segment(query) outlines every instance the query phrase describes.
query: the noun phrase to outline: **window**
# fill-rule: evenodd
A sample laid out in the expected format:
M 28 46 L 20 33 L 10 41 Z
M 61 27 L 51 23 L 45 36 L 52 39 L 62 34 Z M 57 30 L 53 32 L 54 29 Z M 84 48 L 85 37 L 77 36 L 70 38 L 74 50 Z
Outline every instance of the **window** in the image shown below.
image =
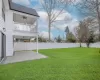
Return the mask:
M 4 5 L 3 0 L 2 1 L 2 16 L 5 22 L 5 9 Z

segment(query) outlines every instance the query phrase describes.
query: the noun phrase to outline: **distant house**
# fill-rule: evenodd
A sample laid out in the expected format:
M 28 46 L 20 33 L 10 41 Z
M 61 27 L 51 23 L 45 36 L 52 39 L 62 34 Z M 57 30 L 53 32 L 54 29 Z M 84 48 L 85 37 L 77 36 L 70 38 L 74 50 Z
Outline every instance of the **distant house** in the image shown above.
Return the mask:
M 37 37 L 38 35 L 37 21 L 39 16 L 36 11 L 36 10 L 17 4 L 13 2 L 11 1 L 13 0 L 0 0 L 0 61 L 4 59 L 5 57 L 9 56 L 13 56 L 14 51 L 13 49 L 14 39 L 25 39 L 29 40 L 31 38 Z

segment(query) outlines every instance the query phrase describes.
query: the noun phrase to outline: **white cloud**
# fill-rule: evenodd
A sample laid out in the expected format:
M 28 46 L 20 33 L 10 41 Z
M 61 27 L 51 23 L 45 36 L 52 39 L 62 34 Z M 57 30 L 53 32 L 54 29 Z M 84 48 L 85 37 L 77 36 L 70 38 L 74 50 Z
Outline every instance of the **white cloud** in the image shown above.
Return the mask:
M 63 31 L 64 31 L 66 26 L 68 26 L 71 32 L 72 31 L 73 32 L 75 27 L 79 25 L 79 21 L 77 19 L 73 18 L 71 14 L 66 11 L 64 11 L 64 13 L 57 17 L 59 18 L 55 19 L 59 22 L 57 22 L 52 25 L 52 29 L 59 29 Z M 39 28 L 43 28 L 48 29 L 47 16 L 46 12 L 44 11 L 38 11 L 39 16 L 40 14 Z M 59 10 L 54 10 L 57 12 L 58 11 L 59 13 Z
M 67 20 L 65 19 L 70 20 L 72 19 L 72 17 L 67 11 L 63 10 L 62 14 L 61 14 L 55 19 L 58 20 Z M 61 12 L 58 10 L 53 11 L 58 14 L 57 15 Z
M 49 33 L 46 31 L 42 31 L 42 33 L 41 31 L 39 35 L 43 37 L 44 38 L 49 39 Z M 51 32 L 51 39 L 53 39 L 53 34 Z
M 72 20 L 72 16 L 66 11 L 64 10 L 62 14 L 57 17 L 56 21 L 61 21 L 59 22 L 64 21 L 68 22 Z M 46 27 L 48 23 L 47 19 L 48 21 L 48 17 L 46 12 L 44 11 L 38 11 L 38 13 L 40 17 L 40 23 L 42 23 L 46 25 Z M 55 11 L 53 12 L 58 14 L 59 12 L 59 10 L 53 10 Z M 42 25 L 41 27 L 43 27 Z
M 38 11 L 38 13 L 41 19 L 45 20 L 46 22 L 47 18 L 47 13 L 44 11 Z
M 11 0 L 15 3 L 22 4 L 28 6 L 30 6 L 30 1 L 28 0 Z
M 65 10 L 61 13 L 63 14 L 60 14 L 56 19 L 57 21 L 61 21 L 64 20 L 68 21 L 72 20 L 72 18 L 71 14 L 70 14 L 66 11 Z M 47 21 L 48 17 L 46 12 L 44 11 L 38 11 L 38 13 L 40 16 L 40 18 L 46 21 Z M 58 15 L 60 11 L 58 10 L 54 10 L 54 13 L 58 14 L 56 16 Z
M 40 15 L 39 22 L 39 28 L 43 28 L 47 30 L 48 28 L 48 23 L 47 19 L 48 21 L 47 17 L 47 13 L 44 11 L 38 11 L 39 17 Z M 52 26 L 51 29 L 54 29 Z
M 55 23 L 54 24 L 55 27 L 61 29 L 59 30 L 65 31 L 65 27 L 67 27 L 68 26 L 71 32 L 72 31 L 73 33 L 75 26 L 76 28 L 79 24 L 79 21 L 77 19 L 73 18 L 71 14 L 66 11 L 66 12 L 58 17 L 58 20 L 61 20 Z
M 73 19 L 68 25 L 70 29 L 70 31 L 72 31 L 73 33 L 75 26 L 76 28 L 79 24 L 79 21 L 77 19 Z

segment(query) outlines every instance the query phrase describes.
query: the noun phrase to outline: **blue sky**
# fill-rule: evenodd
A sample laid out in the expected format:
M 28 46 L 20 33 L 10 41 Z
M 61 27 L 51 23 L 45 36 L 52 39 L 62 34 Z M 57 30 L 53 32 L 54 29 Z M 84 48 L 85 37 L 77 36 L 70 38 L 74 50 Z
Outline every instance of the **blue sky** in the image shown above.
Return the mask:
M 82 19 L 82 15 L 80 13 L 77 9 L 77 8 L 74 7 L 70 5 L 66 8 L 65 13 L 58 17 L 58 19 L 62 20 L 62 23 L 55 23 L 55 26 L 58 28 L 54 28 L 54 26 L 51 31 L 52 38 L 54 38 L 58 36 L 59 35 L 61 35 L 62 39 L 63 38 L 65 33 L 64 32 L 65 27 L 68 26 L 69 26 L 71 32 L 72 31 L 73 33 L 74 29 L 74 26 L 75 28 L 78 24 L 80 19 L 81 20 Z M 39 0 L 12 0 L 16 3 L 21 4 L 32 8 L 36 9 L 39 15 L 40 15 L 40 19 L 38 20 L 39 24 L 39 30 L 40 34 L 44 35 L 44 37 L 48 37 L 48 32 L 47 17 L 46 12 L 43 10 L 40 4 Z M 63 19 L 65 19 L 66 17 L 67 21 L 68 22 L 63 21 Z

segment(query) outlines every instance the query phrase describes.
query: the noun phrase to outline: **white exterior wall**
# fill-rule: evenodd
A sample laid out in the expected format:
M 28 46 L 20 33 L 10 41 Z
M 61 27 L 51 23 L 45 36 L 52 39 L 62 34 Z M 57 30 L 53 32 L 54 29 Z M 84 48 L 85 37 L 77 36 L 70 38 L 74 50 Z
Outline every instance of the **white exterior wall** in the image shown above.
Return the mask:
M 2 0 L 0 0 L 0 32 L 1 30 L 4 34 L 3 27 L 4 29 L 4 19 L 2 17 Z
M 3 30 L 4 26 L 5 28 L 4 19 L 2 17 L 2 0 L 0 0 L 0 56 L 1 58 L 2 50 L 2 33 L 5 34 L 5 32 Z
M 0 16 L 2 16 L 2 0 L 0 0 Z
M 7 12 L 7 9 L 5 15 L 5 19 L 6 33 L 6 56 L 13 56 L 13 25 L 14 27 L 13 20 L 13 12 L 9 10 Z
M 2 49 L 1 51 L 2 47 L 1 49 L 2 45 L 2 39 L 1 35 L 2 25 L 2 0 L 0 0 L 0 56 L 1 58 Z

